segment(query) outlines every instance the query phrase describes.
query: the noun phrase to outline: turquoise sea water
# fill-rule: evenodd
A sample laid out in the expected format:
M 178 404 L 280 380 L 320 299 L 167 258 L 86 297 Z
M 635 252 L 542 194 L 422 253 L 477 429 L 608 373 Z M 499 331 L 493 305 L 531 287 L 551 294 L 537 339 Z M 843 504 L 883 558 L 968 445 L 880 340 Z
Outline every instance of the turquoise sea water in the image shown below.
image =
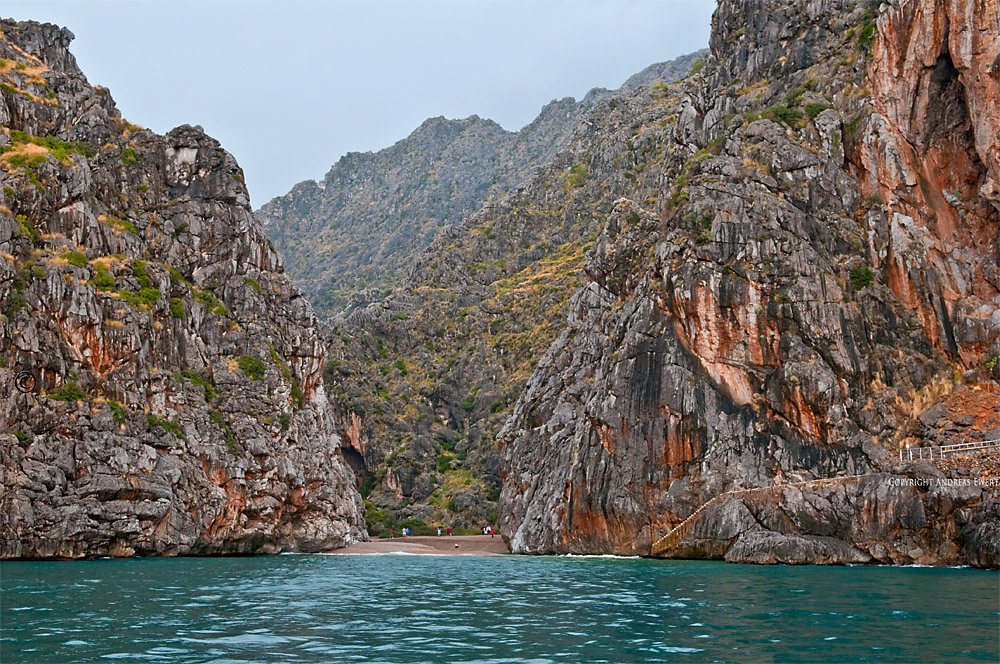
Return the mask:
M 287 555 L 267 557 L 105 560 L 82 562 L 0 563 L 0 661 L 6 663 L 133 662 L 504 662 L 885 662 L 996 661 L 1000 655 L 1000 573 L 967 569 L 754 566 L 630 559 L 379 555 Z

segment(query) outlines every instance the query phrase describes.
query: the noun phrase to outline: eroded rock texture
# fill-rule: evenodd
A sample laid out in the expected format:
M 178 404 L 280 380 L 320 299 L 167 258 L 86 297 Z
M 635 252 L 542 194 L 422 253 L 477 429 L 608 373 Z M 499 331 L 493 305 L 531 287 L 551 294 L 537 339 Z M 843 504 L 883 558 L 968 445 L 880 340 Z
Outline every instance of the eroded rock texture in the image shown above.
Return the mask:
M 489 147 L 500 160 L 480 169 L 484 148 L 474 138 L 483 121 L 429 121 L 407 139 L 383 152 L 344 159 L 326 177 L 322 207 L 311 208 L 297 191 L 264 207 L 267 214 L 303 203 L 299 218 L 275 216 L 268 230 L 287 222 L 285 243 L 308 244 L 310 236 L 304 229 L 321 226 L 328 213 L 332 215 L 321 235 L 360 239 L 350 249 L 384 256 L 366 269 L 405 272 L 401 281 L 385 298 L 374 288 L 352 294 L 353 307 L 328 321 L 328 385 L 350 449 L 345 451 L 374 510 L 406 519 L 473 528 L 495 522 L 500 485 L 496 436 L 541 355 L 557 336 L 570 297 L 580 284 L 584 257 L 615 200 L 626 193 L 644 198 L 657 192 L 661 162 L 676 115 L 670 80 L 697 60 L 689 56 L 651 67 L 631 78 L 619 92 L 593 91 L 581 102 L 566 100 L 548 105 L 533 124 Z M 312 255 L 298 254 L 302 269 L 347 273 L 321 251 Z M 405 208 L 421 213 L 376 222 L 367 214 L 354 217 L 347 211 Z M 442 203 L 482 206 L 465 218 L 442 218 Z M 427 248 L 409 239 L 419 223 L 440 229 Z M 458 184 L 452 198 L 441 198 L 433 178 L 422 178 L 431 171 Z M 444 147 L 425 136 L 433 128 L 462 132 Z M 404 252 L 390 250 L 405 235 Z M 371 524 L 387 531 L 385 520 Z
M 1000 201 L 997 197 L 1000 33 L 996 3 L 964 1 L 874 3 L 722 0 L 714 16 L 711 56 L 699 76 L 687 78 L 657 197 L 620 199 L 586 259 L 586 282 L 573 297 L 565 329 L 538 365 L 502 434 L 500 529 L 514 551 L 649 554 L 654 541 L 722 492 L 751 487 L 779 487 L 714 503 L 670 554 L 751 562 L 891 562 L 996 566 L 1000 553 L 998 488 L 949 484 L 940 469 L 899 465 L 899 447 L 930 442 L 920 416 L 945 395 L 964 389 L 981 401 L 963 432 L 968 441 L 984 437 L 996 427 L 1000 346 Z M 856 475 L 861 481 L 787 487 L 817 478 Z
M 303 181 L 286 194 L 265 204 L 257 213 L 287 264 L 289 274 L 324 319 L 380 301 L 389 290 L 403 282 L 441 230 L 458 226 L 491 199 L 501 198 L 527 181 L 533 170 L 548 164 L 572 139 L 581 117 L 602 101 L 614 95 L 682 78 L 704 50 L 648 67 L 625 82 L 619 90 L 592 89 L 580 102 L 570 98 L 550 101 L 533 121 L 516 132 L 507 131 L 494 121 L 473 116 L 460 120 L 429 118 L 408 137 L 377 153 L 351 153 L 341 158 L 320 181 Z
M 67 48 L 73 35 L 57 26 L 4 21 L 0 38 L 2 206 L 0 210 L 0 405 L 0 557 L 13 558 L 196 554 L 331 549 L 365 537 L 362 505 L 340 451 L 322 381 L 325 353 L 310 306 L 283 273 L 280 261 L 253 215 L 236 160 L 197 127 L 182 126 L 162 137 L 122 120 L 107 89 L 90 86 Z M 14 373 L 30 370 L 38 382 L 34 394 L 15 392 Z

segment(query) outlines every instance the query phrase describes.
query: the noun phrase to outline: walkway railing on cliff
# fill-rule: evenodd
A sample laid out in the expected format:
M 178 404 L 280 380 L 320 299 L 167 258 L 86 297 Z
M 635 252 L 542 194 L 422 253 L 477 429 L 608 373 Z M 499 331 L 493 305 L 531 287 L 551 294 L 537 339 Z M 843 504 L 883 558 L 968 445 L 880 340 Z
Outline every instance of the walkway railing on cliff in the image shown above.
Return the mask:
M 925 459 L 931 460 L 942 459 L 951 454 L 965 452 L 971 452 L 1000 446 L 1000 439 L 937 446 L 917 447 L 911 447 L 900 449 L 899 454 L 900 461 L 906 460 L 911 461 Z

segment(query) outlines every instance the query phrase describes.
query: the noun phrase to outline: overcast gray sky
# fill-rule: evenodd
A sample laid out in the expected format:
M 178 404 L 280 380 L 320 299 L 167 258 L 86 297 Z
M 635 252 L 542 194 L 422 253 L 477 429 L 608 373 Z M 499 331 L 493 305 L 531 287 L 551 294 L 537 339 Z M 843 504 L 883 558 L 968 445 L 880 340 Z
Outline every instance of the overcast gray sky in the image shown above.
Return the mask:
M 90 83 L 109 87 L 125 119 L 162 133 L 183 123 L 200 124 L 241 162 L 255 209 L 304 179 L 319 179 L 345 152 L 379 150 L 405 137 L 427 117 L 463 118 L 476 113 L 514 131 L 531 121 L 548 100 L 570 96 L 580 99 L 592 87 L 615 88 L 643 67 L 707 46 L 713 0 L 562 0 L 254 1 L 80 1 L 64 2 L 4 0 L 2 16 L 52 22 L 66 26 L 77 36 L 71 47 Z

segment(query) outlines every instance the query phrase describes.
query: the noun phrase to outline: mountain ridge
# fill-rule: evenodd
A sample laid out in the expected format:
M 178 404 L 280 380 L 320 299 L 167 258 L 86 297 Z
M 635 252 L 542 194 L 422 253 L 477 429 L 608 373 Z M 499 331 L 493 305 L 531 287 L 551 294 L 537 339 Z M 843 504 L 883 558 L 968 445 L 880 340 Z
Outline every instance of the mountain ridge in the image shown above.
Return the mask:
M 572 98 L 554 99 L 543 107 L 536 118 L 517 131 L 507 131 L 494 121 L 474 115 L 464 119 L 428 118 L 407 137 L 382 151 L 344 154 L 321 181 L 305 181 L 294 186 L 287 196 L 274 198 L 256 212 L 287 262 L 285 267 L 325 318 L 368 302 L 402 278 L 439 231 L 476 211 L 488 200 L 515 188 L 534 169 L 548 162 L 570 138 L 580 116 L 601 99 L 652 83 L 665 77 L 680 77 L 704 51 L 700 51 L 652 66 L 630 78 L 617 92 L 594 88 L 578 102 Z

